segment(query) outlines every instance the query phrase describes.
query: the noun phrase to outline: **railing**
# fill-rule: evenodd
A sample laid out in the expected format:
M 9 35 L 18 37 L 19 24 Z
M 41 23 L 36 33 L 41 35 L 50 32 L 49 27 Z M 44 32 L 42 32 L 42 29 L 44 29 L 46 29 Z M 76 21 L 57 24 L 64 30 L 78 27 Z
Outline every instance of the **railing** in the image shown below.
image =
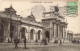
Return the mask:
M 49 16 L 46 17 L 42 19 L 48 19 L 52 18 L 54 19 L 57 18 L 56 19 L 61 21 L 62 22 L 67 22 L 65 18 L 55 17 Z
M 62 21 L 60 22 L 67 22 L 65 18 L 58 18 L 57 19 Z

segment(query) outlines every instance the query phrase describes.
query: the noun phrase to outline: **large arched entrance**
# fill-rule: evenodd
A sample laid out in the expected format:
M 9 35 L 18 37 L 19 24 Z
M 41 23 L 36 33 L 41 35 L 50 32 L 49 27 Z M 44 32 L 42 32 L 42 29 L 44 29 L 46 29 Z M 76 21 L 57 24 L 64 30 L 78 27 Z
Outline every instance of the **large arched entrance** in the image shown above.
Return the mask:
M 22 27 L 21 30 L 21 38 L 24 38 L 26 34 L 27 30 L 25 27 Z
M 30 39 L 33 40 L 35 31 L 34 29 L 31 29 L 30 34 Z
M 45 34 L 46 38 L 48 38 L 48 41 L 49 43 L 50 35 L 49 31 L 46 31 Z

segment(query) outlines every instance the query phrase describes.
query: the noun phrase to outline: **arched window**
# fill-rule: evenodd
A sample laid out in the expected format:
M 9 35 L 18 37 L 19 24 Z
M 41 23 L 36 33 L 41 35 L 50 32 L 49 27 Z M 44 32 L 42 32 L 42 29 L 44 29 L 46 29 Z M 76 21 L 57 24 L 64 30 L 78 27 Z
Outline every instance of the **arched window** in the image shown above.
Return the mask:
M 35 30 L 33 29 L 31 29 L 30 34 L 30 39 L 33 39 L 33 34 L 34 36 Z
M 22 27 L 21 30 L 21 38 L 24 38 L 25 35 L 27 31 L 28 30 L 24 27 Z
M 40 31 L 39 29 L 38 34 L 38 39 L 40 40 L 41 29 Z

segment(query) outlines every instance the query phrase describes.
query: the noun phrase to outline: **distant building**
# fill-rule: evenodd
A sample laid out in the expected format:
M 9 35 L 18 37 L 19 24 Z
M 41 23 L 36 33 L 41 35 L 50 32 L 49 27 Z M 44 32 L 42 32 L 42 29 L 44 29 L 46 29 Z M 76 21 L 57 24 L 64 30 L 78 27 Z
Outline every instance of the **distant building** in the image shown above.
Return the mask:
M 44 38 L 47 38 L 49 42 L 54 42 L 56 40 L 62 40 L 62 43 L 66 38 L 67 40 L 67 34 L 66 30 L 67 26 L 67 22 L 66 22 L 65 18 L 58 13 L 59 10 L 58 7 L 54 7 L 58 9 L 55 9 L 55 11 L 42 13 L 44 14 L 43 15 L 44 19 L 42 19 L 42 22 L 38 22 L 36 21 L 34 16 L 33 15 L 33 14 L 30 15 L 25 18 L 23 18 L 16 14 L 16 12 L 11 5 L 10 7 L 5 9 L 5 11 L 1 12 L 0 13 L 0 42 L 4 42 L 8 40 L 13 41 L 13 40 L 15 37 L 16 35 L 20 40 L 21 42 L 25 35 L 26 37 L 28 42 L 36 42 L 34 41 L 38 40 L 38 42 L 42 42 L 40 41 Z M 50 16 L 47 16 L 48 15 Z
M 80 33 L 77 33 L 73 35 L 73 39 L 80 40 Z

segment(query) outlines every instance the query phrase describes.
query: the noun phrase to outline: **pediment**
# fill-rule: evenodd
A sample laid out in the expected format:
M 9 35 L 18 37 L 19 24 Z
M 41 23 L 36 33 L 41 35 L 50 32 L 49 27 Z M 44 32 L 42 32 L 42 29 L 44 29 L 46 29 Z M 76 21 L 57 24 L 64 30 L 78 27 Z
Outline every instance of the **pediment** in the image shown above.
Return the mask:
M 35 17 L 33 15 L 29 15 L 26 19 L 28 21 L 32 22 L 36 22 Z

